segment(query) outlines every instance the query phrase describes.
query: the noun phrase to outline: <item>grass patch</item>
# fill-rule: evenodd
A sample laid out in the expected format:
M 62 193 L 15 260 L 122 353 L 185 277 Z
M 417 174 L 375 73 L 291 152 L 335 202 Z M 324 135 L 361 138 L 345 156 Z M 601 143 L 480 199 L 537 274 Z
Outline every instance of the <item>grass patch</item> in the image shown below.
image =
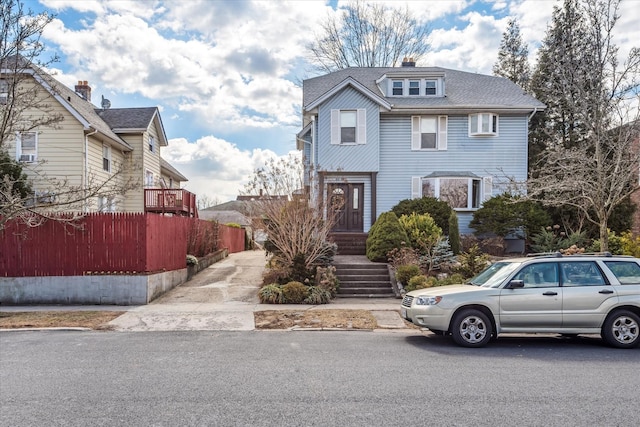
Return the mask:
M 365 329 L 376 329 L 377 323 L 373 315 L 367 310 L 343 310 L 321 309 L 319 310 L 272 310 L 258 311 L 254 313 L 256 329 L 288 329 L 293 327 L 304 328 L 322 328 Z
M 82 327 L 97 330 L 109 330 L 110 328 L 107 323 L 125 313 L 122 311 L 39 311 L 37 312 L 0 312 L 0 329 L 21 328 L 37 328 L 60 327 Z

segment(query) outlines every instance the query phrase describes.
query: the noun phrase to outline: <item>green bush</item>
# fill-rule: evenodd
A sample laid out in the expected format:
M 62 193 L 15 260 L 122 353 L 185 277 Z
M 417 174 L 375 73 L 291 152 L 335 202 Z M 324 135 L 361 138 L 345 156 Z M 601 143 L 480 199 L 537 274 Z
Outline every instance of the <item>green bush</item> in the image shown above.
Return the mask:
M 483 206 L 473 213 L 473 218 L 469 226 L 475 230 L 476 235 L 480 235 L 491 233 L 501 237 L 504 237 L 515 231 L 521 230 L 525 233 L 525 237 L 529 239 L 531 235 L 542 227 L 550 222 L 550 218 L 548 214 L 539 203 L 531 201 L 523 201 L 518 197 L 506 193 L 501 195 L 495 196 L 483 202 Z
M 259 290 L 258 295 L 261 303 L 274 304 L 280 304 L 284 303 L 284 297 L 282 287 L 276 283 L 273 283 L 268 285 L 264 286 Z
M 400 216 L 399 221 L 408 236 L 411 247 L 418 250 L 422 254 L 428 254 L 438 241 L 442 235 L 442 229 L 437 225 L 432 217 L 428 213 L 418 214 L 414 212 L 408 215 L 404 215 Z
M 380 215 L 369 231 L 366 243 L 366 256 L 370 261 L 386 262 L 388 253 L 395 248 L 401 247 L 403 242 L 407 242 L 408 238 L 404 229 L 398 220 L 398 217 L 392 212 L 385 212 Z
M 429 277 L 422 275 L 416 275 L 411 278 L 405 288 L 407 292 L 414 290 L 427 288 L 435 286 L 436 280 L 434 277 Z
M 449 243 L 451 251 L 453 255 L 457 255 L 460 253 L 461 249 L 460 237 L 458 220 L 456 212 L 453 210 L 449 218 L 449 233 L 448 231 L 449 239 Z
M 486 268 L 488 264 L 489 258 L 486 254 L 483 253 L 477 245 L 473 245 L 468 251 L 463 253 L 458 256 L 458 260 L 460 264 L 457 270 L 457 273 L 467 278 L 471 278 Z
M 292 281 L 282 286 L 282 291 L 284 298 L 285 303 L 298 304 L 302 303 L 309 295 L 309 287 L 300 282 Z
M 539 233 L 535 234 L 532 239 L 533 242 L 531 246 L 532 250 L 537 253 L 555 252 L 568 249 L 574 245 L 579 248 L 584 248 L 587 246 L 588 240 L 586 236 L 586 232 L 572 233 L 568 234 L 561 230 L 560 225 L 555 225 L 552 227 L 541 228 Z
M 400 265 L 396 270 L 395 276 L 397 281 L 401 283 L 405 286 L 408 285 L 409 280 L 413 277 L 422 274 L 420 267 L 417 265 Z
M 410 215 L 411 213 L 422 214 L 428 213 L 440 228 L 445 235 L 449 235 L 449 218 L 453 210 L 448 203 L 433 197 L 421 197 L 423 198 L 401 200 L 397 205 L 392 208 L 392 210 L 398 218 L 403 215 Z
M 308 288 L 309 293 L 307 297 L 302 301 L 306 304 L 316 305 L 329 303 L 332 297 L 329 291 L 320 287 L 316 286 L 312 286 Z

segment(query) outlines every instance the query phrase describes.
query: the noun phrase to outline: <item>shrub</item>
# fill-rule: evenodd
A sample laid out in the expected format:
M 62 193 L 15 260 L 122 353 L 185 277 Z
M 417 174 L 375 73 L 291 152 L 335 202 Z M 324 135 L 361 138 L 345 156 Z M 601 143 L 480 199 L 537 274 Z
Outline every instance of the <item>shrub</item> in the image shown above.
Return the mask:
M 560 225 L 554 225 L 553 227 L 549 226 L 545 228 L 541 228 L 541 231 L 533 236 L 532 240 L 533 240 L 531 247 L 533 251 L 539 253 L 554 252 L 567 249 L 574 245 L 579 248 L 584 248 L 587 244 L 586 232 L 579 232 L 567 234 L 566 232 L 562 231 Z
M 336 270 L 335 266 L 329 266 L 327 267 L 318 267 L 316 275 L 316 287 L 326 290 L 329 294 L 331 298 L 335 297 L 339 288 L 339 281 L 336 275 Z
M 399 266 L 396 270 L 396 280 L 401 283 L 405 286 L 408 285 L 409 280 L 413 277 L 422 274 L 420 267 L 417 265 L 408 264 L 410 265 L 403 265 Z
M 366 255 L 369 260 L 374 261 L 381 261 L 383 262 L 387 260 L 387 255 L 392 249 L 401 247 L 403 242 L 407 242 L 408 238 L 404 229 L 398 220 L 397 216 L 392 212 L 385 212 L 380 215 L 369 231 L 366 243 Z
M 458 260 L 460 264 L 457 270 L 458 273 L 467 278 L 471 278 L 486 268 L 489 260 L 488 256 L 481 251 L 477 245 L 475 245 L 467 252 L 463 253 L 458 256 Z
M 622 249 L 622 254 L 627 255 L 631 255 L 635 257 L 640 257 L 640 236 L 634 238 L 630 232 L 623 232 L 621 235 L 620 241 Z
M 416 250 L 403 244 L 400 248 L 395 248 L 390 251 L 387 255 L 388 261 L 391 265 L 391 266 L 397 270 L 402 265 L 414 264 L 418 265 L 419 261 L 419 255 Z
M 423 197 L 416 199 L 408 199 L 400 201 L 397 205 L 392 208 L 392 210 L 398 218 L 403 215 L 410 215 L 411 213 L 422 214 L 429 214 L 440 228 L 445 235 L 449 235 L 449 218 L 453 210 L 448 203 L 433 197 Z
M 198 259 L 196 256 L 188 254 L 187 256 L 186 254 L 186 265 L 198 265 Z
M 536 230 L 549 223 L 550 219 L 548 214 L 539 203 L 531 201 L 523 201 L 518 197 L 506 193 L 501 195 L 495 196 L 483 202 L 483 206 L 473 213 L 473 218 L 469 226 L 474 229 L 477 235 L 492 233 L 500 237 L 504 237 L 511 233 L 522 230 L 527 238 Z
M 310 304 L 314 305 L 325 304 L 329 303 L 332 297 L 329 291 L 320 287 L 316 286 L 312 286 L 308 288 L 309 293 L 307 297 L 302 301 L 306 304 Z
M 422 214 L 412 213 L 408 215 L 403 215 L 398 219 L 408 236 L 411 247 L 418 250 L 422 254 L 426 254 L 430 252 L 433 247 L 438 241 L 442 235 L 442 230 L 428 213 Z
M 271 267 L 266 270 L 263 274 L 263 285 L 271 284 L 272 283 L 279 284 L 283 284 L 289 281 L 289 274 L 288 270 L 281 266 L 276 265 L 272 265 Z
M 453 255 L 459 254 L 461 250 L 460 237 L 458 220 L 456 212 L 452 211 L 449 217 L 449 228 L 448 232 L 450 248 Z
M 276 283 L 273 283 L 268 285 L 264 286 L 259 290 L 258 295 L 261 303 L 276 304 L 280 304 L 284 303 L 284 297 L 282 287 Z
M 422 289 L 432 287 L 435 285 L 436 281 L 435 277 L 429 277 L 422 275 L 416 275 L 411 278 L 405 289 L 407 292 L 418 289 Z
M 302 303 L 309 295 L 309 288 L 302 283 L 296 281 L 292 281 L 282 286 L 282 291 L 284 298 L 285 303 L 298 304 Z

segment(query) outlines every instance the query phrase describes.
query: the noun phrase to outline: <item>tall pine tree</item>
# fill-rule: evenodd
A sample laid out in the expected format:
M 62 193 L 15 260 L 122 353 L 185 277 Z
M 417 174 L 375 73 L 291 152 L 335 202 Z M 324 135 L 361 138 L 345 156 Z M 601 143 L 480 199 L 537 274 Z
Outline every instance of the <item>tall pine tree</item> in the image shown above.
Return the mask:
M 528 48 L 523 42 L 520 32 L 519 26 L 516 20 L 513 18 L 508 21 L 508 27 L 503 34 L 503 38 L 501 42 L 497 61 L 494 65 L 493 70 L 493 75 L 504 77 L 512 81 L 520 86 L 524 89 L 528 89 L 530 77 L 530 67 L 528 61 Z

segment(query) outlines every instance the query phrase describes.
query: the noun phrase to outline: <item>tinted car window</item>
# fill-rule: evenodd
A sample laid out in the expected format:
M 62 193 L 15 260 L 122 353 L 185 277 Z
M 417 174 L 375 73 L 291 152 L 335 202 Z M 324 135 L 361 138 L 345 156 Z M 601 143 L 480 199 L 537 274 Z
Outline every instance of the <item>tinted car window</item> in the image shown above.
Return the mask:
M 623 261 L 605 261 L 605 265 L 611 270 L 621 284 L 640 284 L 640 266 L 638 263 L 630 261 L 629 262 Z
M 523 267 L 521 271 L 517 273 L 513 280 L 523 280 L 525 288 L 540 288 L 557 287 L 559 286 L 558 277 L 558 270 L 557 263 L 541 263 L 537 264 L 534 264 Z
M 575 286 L 601 286 L 606 284 L 604 279 L 602 273 L 595 262 L 587 261 L 582 261 L 580 262 L 561 262 L 560 264 L 562 276 L 562 286 L 568 287 Z

